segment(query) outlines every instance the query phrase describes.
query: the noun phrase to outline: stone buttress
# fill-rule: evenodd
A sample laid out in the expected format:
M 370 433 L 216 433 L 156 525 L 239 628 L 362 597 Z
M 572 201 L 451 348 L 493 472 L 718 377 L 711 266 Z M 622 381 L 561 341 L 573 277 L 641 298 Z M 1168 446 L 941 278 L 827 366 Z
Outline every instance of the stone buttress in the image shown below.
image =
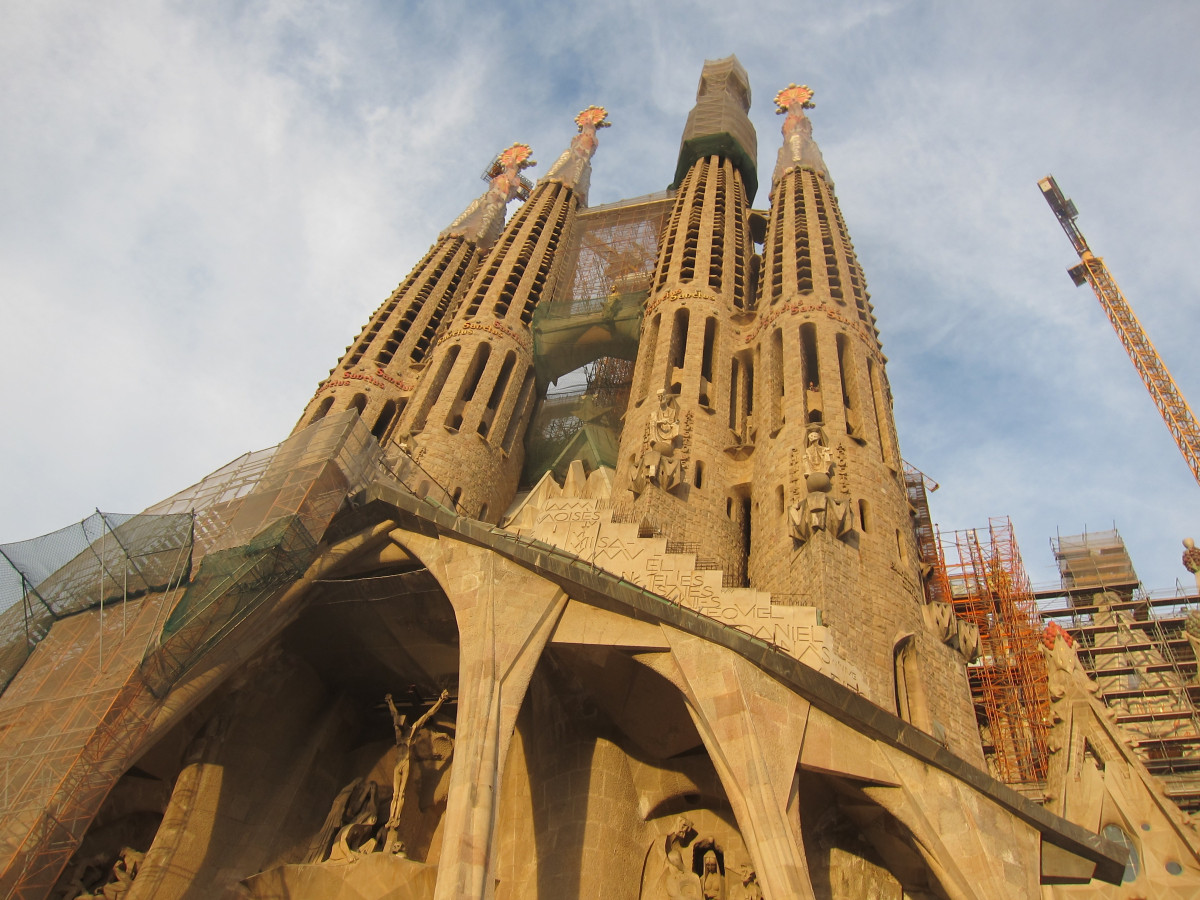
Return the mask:
M 440 327 L 453 315 L 480 257 L 494 244 L 504 224 L 505 207 L 511 199 L 528 196 L 527 184 L 519 173 L 527 164 L 528 148 L 518 144 L 499 155 L 488 170 L 489 190 L 474 201 L 441 235 L 419 263 L 375 313 L 335 367 L 320 385 L 294 429 L 293 434 L 332 412 L 355 408 L 381 443 L 388 440 L 415 387 Z
M 534 310 L 542 297 L 557 251 L 569 232 L 578 208 L 585 203 L 597 128 L 607 126 L 605 110 L 593 106 L 575 118 L 580 132 L 505 227 L 492 252 L 481 262 L 455 316 L 433 352 L 431 362 L 398 426 L 415 461 L 449 492 L 461 510 L 474 517 L 495 522 L 515 495 L 524 457 L 523 437 L 536 399 L 531 326 Z

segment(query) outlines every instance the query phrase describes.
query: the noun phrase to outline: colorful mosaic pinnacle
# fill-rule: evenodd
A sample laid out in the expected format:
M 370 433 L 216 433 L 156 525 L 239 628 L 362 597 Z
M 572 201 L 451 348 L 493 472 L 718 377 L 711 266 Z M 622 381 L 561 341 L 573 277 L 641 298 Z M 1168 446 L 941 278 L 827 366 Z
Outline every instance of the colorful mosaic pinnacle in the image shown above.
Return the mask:
M 797 85 L 793 83 L 786 88 L 778 92 L 775 98 L 775 103 L 777 107 L 777 114 L 784 114 L 792 111 L 793 107 L 799 106 L 800 109 L 810 109 L 816 107 L 811 98 L 815 95 L 813 90 L 806 85 Z
M 610 127 L 612 123 L 606 121 L 608 113 L 604 107 L 592 105 L 582 111 L 575 117 L 575 121 L 581 132 L 588 128 L 596 129 L 604 127 Z
M 503 151 L 497 156 L 489 175 L 494 178 L 506 169 L 522 170 L 537 165 L 536 161 L 529 158 L 533 152 L 527 144 L 515 143 L 512 146 Z

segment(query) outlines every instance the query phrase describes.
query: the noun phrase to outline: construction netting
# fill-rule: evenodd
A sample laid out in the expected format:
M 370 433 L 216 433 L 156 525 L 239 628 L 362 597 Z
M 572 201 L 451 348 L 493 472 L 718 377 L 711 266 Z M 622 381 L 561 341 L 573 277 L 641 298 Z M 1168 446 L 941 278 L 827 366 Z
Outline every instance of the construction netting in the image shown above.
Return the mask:
M 591 208 L 576 218 L 565 253 L 557 264 L 547 299 L 536 308 L 533 323 L 535 366 L 542 386 L 603 356 L 635 360 L 642 316 L 657 257 L 660 238 L 674 200 L 667 193 L 661 193 Z
M 1080 535 L 1060 536 L 1050 541 L 1059 568 L 1063 587 L 1065 591 L 1117 590 L 1128 595 L 1138 584 L 1138 578 L 1120 534 L 1115 530 L 1099 532 L 1086 532 Z
M 422 469 L 397 450 L 387 458 L 355 410 L 324 418 L 274 448 L 247 454 L 139 516 L 99 516 L 41 539 L 5 546 L 2 623 L 10 651 L 2 660 L 9 683 L 0 698 L 0 896 L 41 897 L 49 892 L 113 785 L 134 759 L 167 691 L 205 654 L 214 661 L 238 647 L 217 642 L 238 627 L 268 634 L 274 619 L 254 614 L 285 594 L 314 562 L 333 517 L 373 482 L 401 487 L 437 505 L 452 507 L 451 499 Z
M 154 592 L 161 592 L 186 581 L 190 574 L 193 533 L 191 513 L 136 515 L 97 512 L 78 523 L 33 539 L 0 546 L 0 691 L 7 685 L 56 620 L 86 609 L 116 604 Z
M 536 483 L 546 471 L 551 471 L 561 480 L 571 461 L 580 458 L 589 471 L 601 466 L 616 467 L 621 425 L 629 400 L 634 365 L 633 361 L 605 356 L 585 369 L 585 386 L 549 395 L 539 403 L 526 434 L 526 457 L 522 483 L 530 486 Z

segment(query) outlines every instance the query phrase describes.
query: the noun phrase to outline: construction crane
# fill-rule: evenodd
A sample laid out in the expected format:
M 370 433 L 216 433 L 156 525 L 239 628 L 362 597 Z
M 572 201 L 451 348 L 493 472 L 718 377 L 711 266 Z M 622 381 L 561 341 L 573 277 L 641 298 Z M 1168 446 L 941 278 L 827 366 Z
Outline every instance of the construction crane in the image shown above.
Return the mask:
M 1195 479 L 1200 483 L 1200 427 L 1185 399 L 1101 258 L 1094 255 L 1075 221 L 1079 214 L 1073 202 L 1064 196 L 1053 177 L 1049 175 L 1037 182 L 1044 196 L 1082 261 L 1067 270 L 1075 285 L 1090 284 L 1179 448 Z

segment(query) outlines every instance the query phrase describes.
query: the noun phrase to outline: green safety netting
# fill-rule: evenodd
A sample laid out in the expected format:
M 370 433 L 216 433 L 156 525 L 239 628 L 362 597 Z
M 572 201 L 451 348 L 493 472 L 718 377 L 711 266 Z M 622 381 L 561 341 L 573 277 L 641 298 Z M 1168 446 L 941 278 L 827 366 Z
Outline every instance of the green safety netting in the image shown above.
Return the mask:
M 97 512 L 78 523 L 30 540 L 0 545 L 0 690 L 7 684 L 57 619 L 94 607 L 122 602 L 153 592 L 166 590 L 189 579 L 193 544 L 193 518 L 191 513 L 130 515 Z

